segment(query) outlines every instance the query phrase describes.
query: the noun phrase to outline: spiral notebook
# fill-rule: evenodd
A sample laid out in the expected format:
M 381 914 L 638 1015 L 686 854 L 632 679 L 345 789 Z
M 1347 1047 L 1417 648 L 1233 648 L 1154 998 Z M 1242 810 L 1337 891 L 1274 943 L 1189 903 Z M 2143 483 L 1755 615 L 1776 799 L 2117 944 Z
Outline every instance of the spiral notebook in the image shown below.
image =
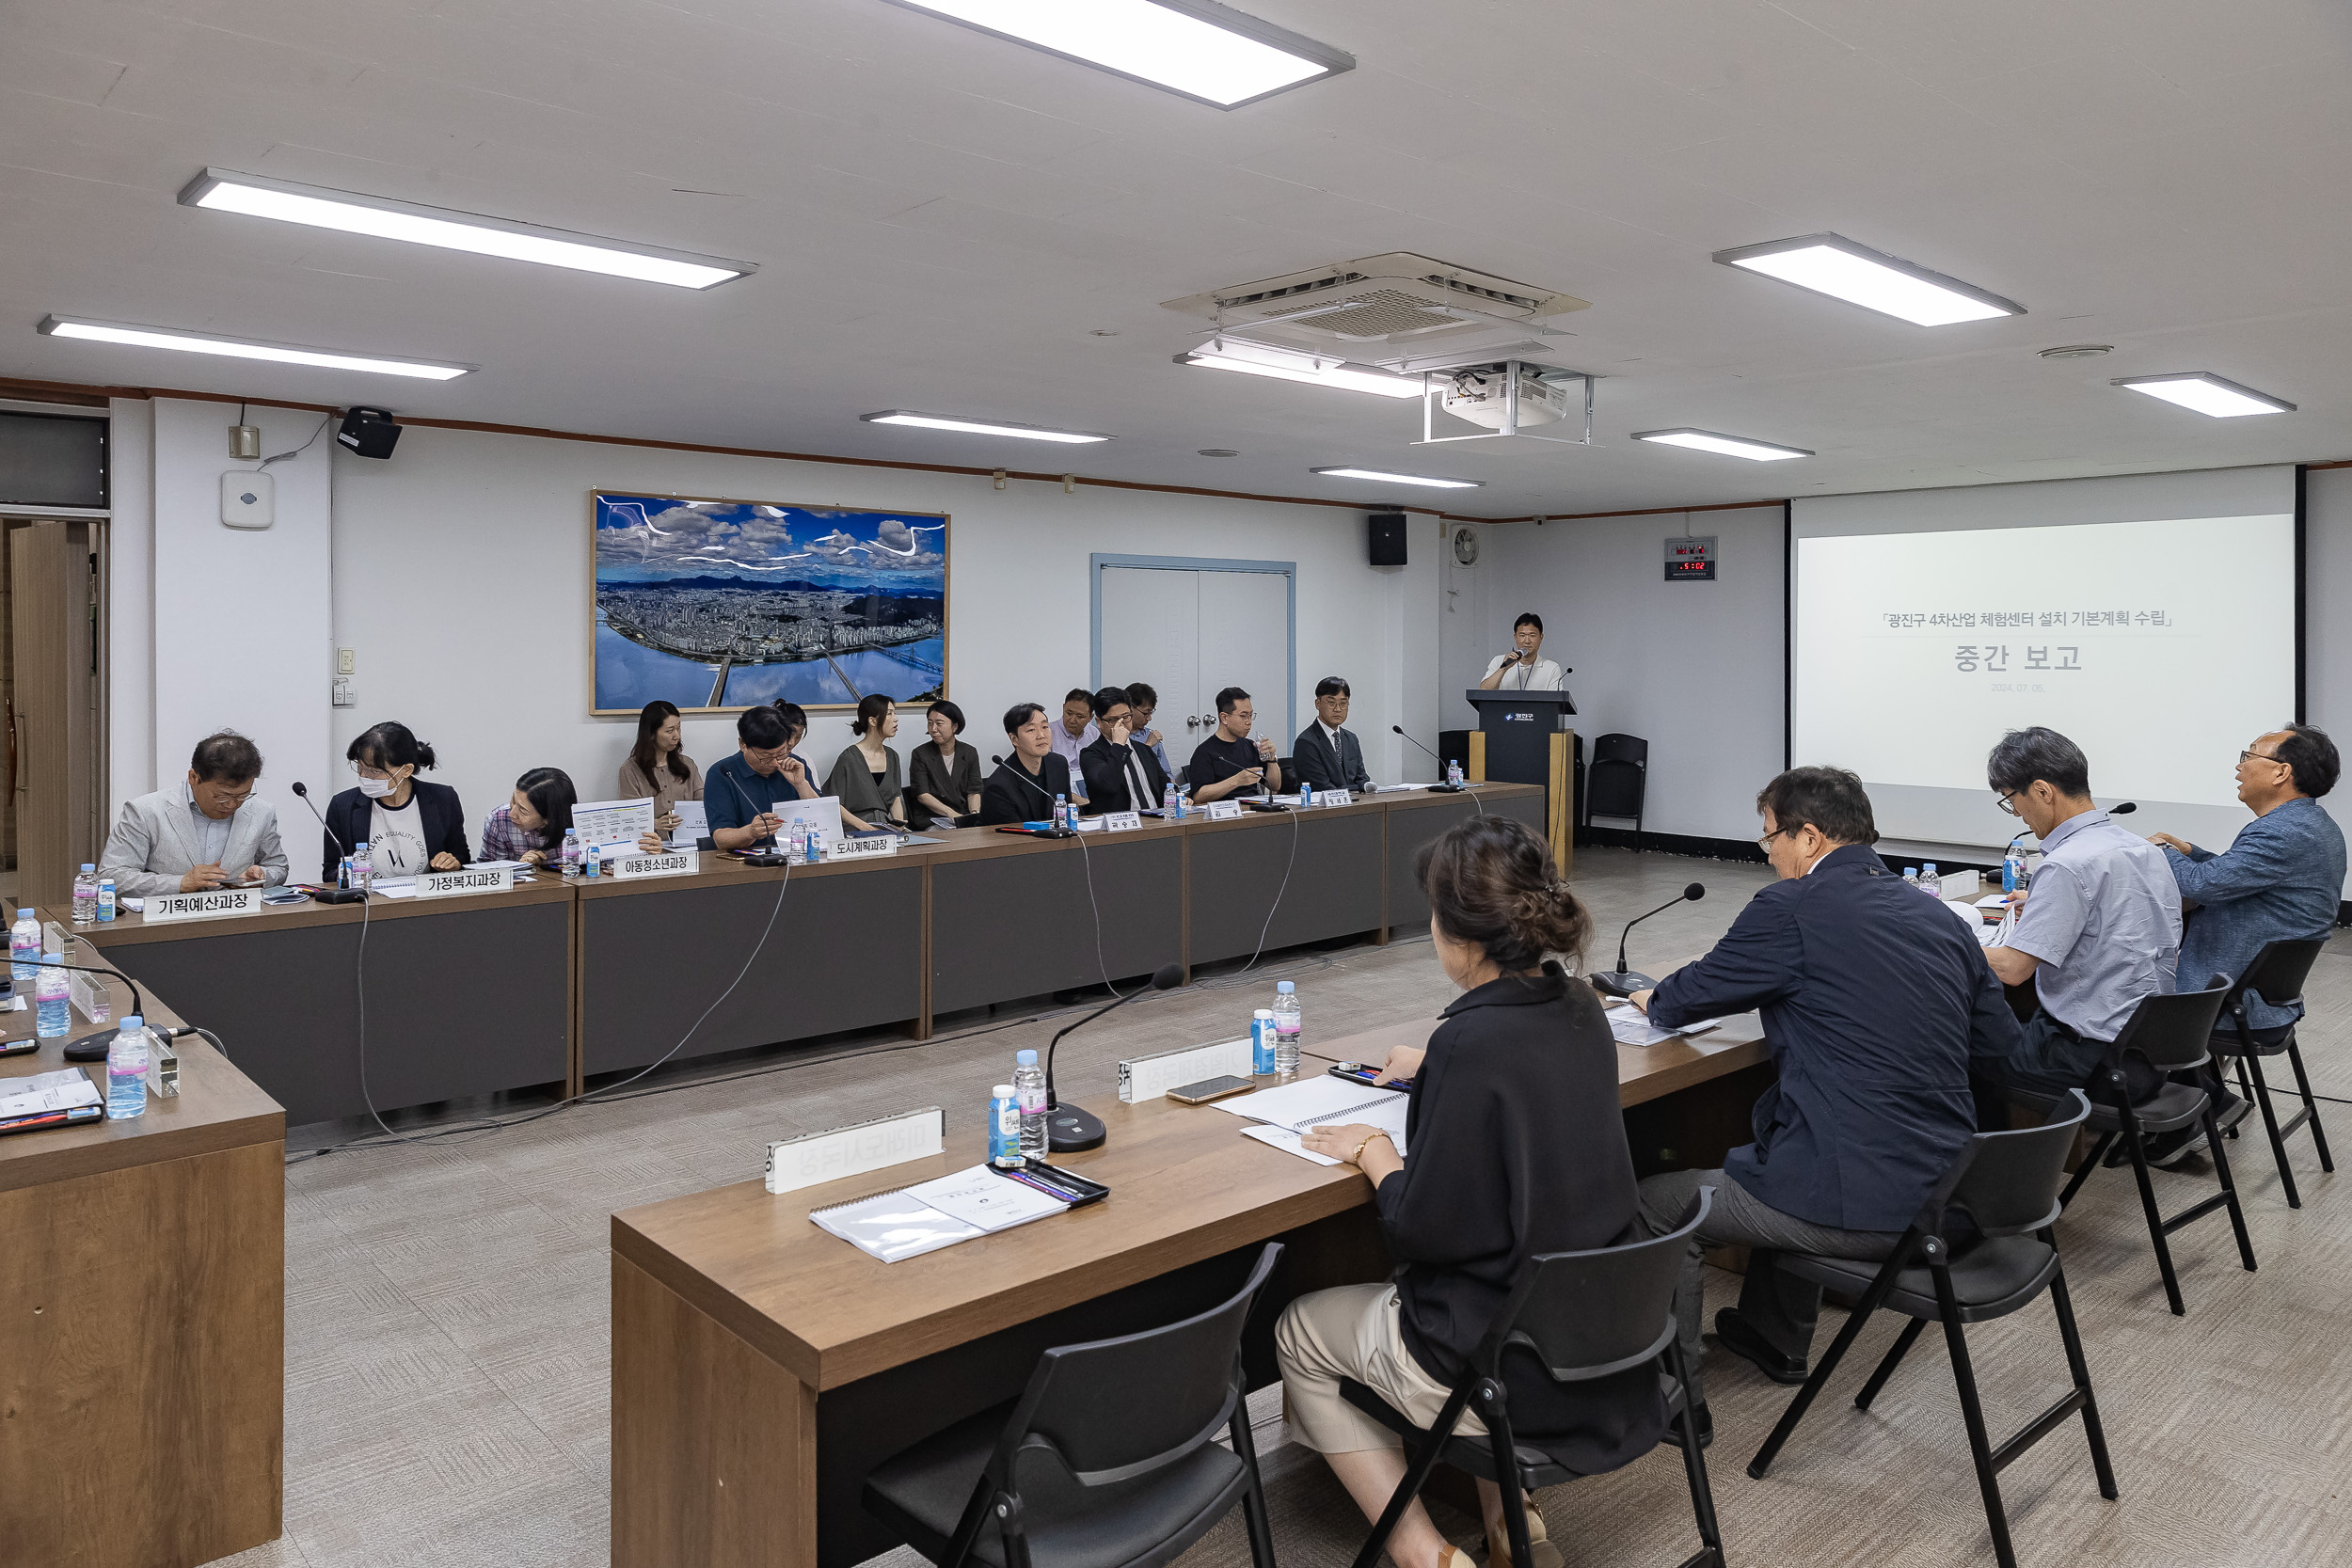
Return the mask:
M 1071 1206 L 1021 1182 L 1004 1180 L 981 1164 L 944 1177 L 809 1212 L 812 1223 L 885 1262 L 892 1262 L 1062 1213 Z
M 1349 1080 L 1324 1075 L 1214 1102 L 1215 1107 L 1260 1124 L 1243 1129 L 1243 1135 L 1317 1164 L 1328 1165 L 1340 1163 L 1304 1148 L 1302 1137 L 1317 1127 L 1357 1124 L 1376 1127 L 1387 1132 L 1400 1155 L 1404 1154 L 1410 1096 L 1385 1089 L 1375 1090 Z

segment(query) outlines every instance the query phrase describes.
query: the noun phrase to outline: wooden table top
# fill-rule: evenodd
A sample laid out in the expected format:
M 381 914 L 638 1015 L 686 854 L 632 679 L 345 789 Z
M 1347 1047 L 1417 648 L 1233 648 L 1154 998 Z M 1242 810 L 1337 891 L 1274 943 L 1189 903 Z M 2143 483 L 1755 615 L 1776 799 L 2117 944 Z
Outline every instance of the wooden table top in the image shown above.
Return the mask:
M 146 1114 L 127 1121 L 101 1121 L 0 1136 L 0 1192 L 257 1143 L 284 1140 L 284 1111 L 203 1038 L 192 1036 L 178 1040 L 180 1094 L 170 1099 L 150 1094 Z M 72 1039 L 112 1025 L 90 1025 L 75 1011 L 75 1026 L 64 1039 L 44 1041 L 37 1053 L 0 1058 L 0 1082 L 78 1065 L 104 1091 L 103 1064 L 67 1064 L 60 1053 Z M 0 1012 L 0 1037 L 15 1041 L 34 1036 L 35 1014 L 29 998 L 24 1011 Z M 177 1026 L 186 1022 L 142 987 L 140 994 L 148 1023 Z M 107 975 L 90 977 L 109 988 L 114 1019 L 119 1022 L 132 1007 L 130 989 Z
M 810 1223 L 809 1212 L 961 1170 L 985 1156 L 971 1140 L 930 1159 L 778 1196 L 755 1180 L 614 1214 L 612 1247 L 813 1387 L 827 1389 L 1369 1202 L 1371 1186 L 1353 1166 L 1324 1166 L 1242 1136 L 1244 1121 L 1213 1105 L 1186 1106 L 1161 1098 L 1130 1106 L 1107 1093 L 1085 1102 L 1110 1130 L 1104 1148 L 1054 1160 L 1113 1187 L 1110 1200 L 1049 1220 L 886 1265 Z M 1760 1024 L 1751 1014 L 1696 1039 L 1619 1050 L 1620 1103 L 1632 1105 L 1766 1060 Z M 1322 1044 L 1317 1068 L 1336 1059 L 1382 1060 L 1393 1046 L 1424 1042 L 1437 1021 L 1420 1018 Z

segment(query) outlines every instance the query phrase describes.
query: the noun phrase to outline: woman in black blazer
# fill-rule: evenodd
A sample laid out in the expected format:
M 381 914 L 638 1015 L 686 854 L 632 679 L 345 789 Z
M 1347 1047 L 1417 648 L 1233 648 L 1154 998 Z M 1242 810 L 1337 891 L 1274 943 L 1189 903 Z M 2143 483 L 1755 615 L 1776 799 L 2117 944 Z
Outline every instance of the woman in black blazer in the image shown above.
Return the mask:
M 322 881 L 333 884 L 342 856 L 366 842 L 374 878 L 407 877 L 424 869 L 448 870 L 471 863 L 463 810 L 454 788 L 416 779 L 416 772 L 435 767 L 434 750 L 398 721 L 384 721 L 372 727 L 352 741 L 345 754 L 360 782 L 335 796 L 327 807 Z
M 1383 1076 L 1413 1080 L 1403 1157 L 1381 1130 L 1361 1124 L 1322 1129 L 1304 1138 L 1309 1150 L 1359 1166 L 1372 1182 L 1382 1233 L 1398 1268 L 1392 1282 L 1312 1292 L 1287 1307 L 1275 1334 L 1289 1421 L 1307 1445 L 1322 1451 L 1369 1520 L 1378 1517 L 1406 1468 L 1399 1439 L 1339 1397 L 1341 1377 L 1368 1385 L 1423 1427 L 1431 1423 L 1534 1255 L 1605 1247 L 1642 1239 L 1636 1183 L 1618 1103 L 1615 1044 L 1595 991 L 1547 956 L 1577 957 L 1589 932 L 1589 916 L 1558 876 L 1545 841 L 1518 820 L 1475 816 L 1422 849 L 1419 867 L 1438 960 L 1462 993 L 1446 1010 L 1425 1048 L 1393 1052 Z M 1613 1468 L 1655 1447 L 1667 1421 L 1654 1367 L 1575 1385 L 1555 1384 L 1528 1354 L 1515 1351 L 1503 1362 L 1512 1423 L 1587 1475 Z M 1387 1551 L 1400 1568 L 1469 1568 L 1470 1559 L 1445 1542 L 1416 1501 L 1400 1523 Z M 1494 1568 L 1511 1568 L 1500 1491 L 1479 1481 Z M 1534 1568 L 1559 1568 L 1563 1559 L 1530 1504 Z M 1466 1410 L 1463 1431 L 1484 1433 Z

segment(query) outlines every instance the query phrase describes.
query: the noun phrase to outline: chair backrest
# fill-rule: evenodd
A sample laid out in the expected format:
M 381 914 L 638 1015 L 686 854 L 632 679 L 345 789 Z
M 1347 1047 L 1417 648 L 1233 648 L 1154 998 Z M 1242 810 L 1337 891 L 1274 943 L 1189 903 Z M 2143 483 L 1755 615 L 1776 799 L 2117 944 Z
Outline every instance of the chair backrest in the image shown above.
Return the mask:
M 1641 767 L 1621 757 L 1596 761 L 1586 771 L 1585 806 L 1587 816 L 1640 816 L 1645 796 L 1646 774 Z
M 1993 1237 L 2038 1230 L 2055 1223 L 2059 1213 L 2058 1195 L 2066 1178 L 2064 1164 L 2091 1108 L 2081 1090 L 2069 1090 L 2041 1127 L 1974 1134 L 1954 1162 L 1922 1216 L 1923 1227 L 1941 1232 L 1943 1209 L 1951 1208 L 1965 1212 L 1982 1234 Z
M 2265 943 L 2238 978 L 2224 1006 L 2224 1012 L 2235 1012 L 2244 994 L 2250 991 L 2272 1006 L 2288 1006 L 2300 1003 L 2302 987 L 2328 938 L 2324 935 L 2311 939 L 2272 941 Z
M 1187 1320 L 1126 1336 L 1047 1349 L 1002 1435 L 991 1470 L 999 1483 L 1025 1497 L 1041 1490 L 1052 1494 L 1137 1481 L 1196 1450 L 1224 1428 L 1240 1395 L 1239 1347 L 1251 1307 L 1284 1249 L 1269 1243 L 1242 1288 L 1224 1303 Z
M 2115 1040 L 2117 1052 L 2131 1051 L 2144 1057 L 2152 1067 L 2168 1071 L 2198 1067 L 2209 1060 L 2209 1044 L 2216 1022 L 2232 988 L 2225 980 L 2207 989 L 2173 993 L 2153 993 L 2142 997 Z
M 1579 1382 L 1608 1376 L 1660 1355 L 1674 1333 L 1673 1298 L 1689 1241 L 1712 1204 L 1712 1189 L 1702 1189 L 1684 1224 L 1671 1233 L 1610 1248 L 1540 1255 L 1531 1259 L 1527 1273 L 1474 1355 L 1473 1363 L 1486 1376 L 1499 1373 L 1503 1349 L 1515 1344 L 1532 1351 L 1555 1381 Z
M 1607 761 L 1627 761 L 1645 768 L 1649 743 L 1645 739 L 1623 734 L 1609 734 L 1598 736 L 1594 743 L 1593 761 L 1597 763 Z

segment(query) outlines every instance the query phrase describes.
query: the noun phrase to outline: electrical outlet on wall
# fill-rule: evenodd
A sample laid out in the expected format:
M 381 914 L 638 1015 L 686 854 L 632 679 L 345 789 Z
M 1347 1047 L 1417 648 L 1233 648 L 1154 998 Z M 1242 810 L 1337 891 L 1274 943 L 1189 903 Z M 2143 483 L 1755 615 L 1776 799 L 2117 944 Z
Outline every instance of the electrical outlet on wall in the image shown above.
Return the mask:
M 332 681 L 332 705 L 339 708 L 353 707 L 357 703 L 356 693 L 349 679 L 339 676 Z
M 356 673 L 356 650 L 348 648 L 338 649 L 337 656 L 336 673 L 340 676 L 353 676 Z

